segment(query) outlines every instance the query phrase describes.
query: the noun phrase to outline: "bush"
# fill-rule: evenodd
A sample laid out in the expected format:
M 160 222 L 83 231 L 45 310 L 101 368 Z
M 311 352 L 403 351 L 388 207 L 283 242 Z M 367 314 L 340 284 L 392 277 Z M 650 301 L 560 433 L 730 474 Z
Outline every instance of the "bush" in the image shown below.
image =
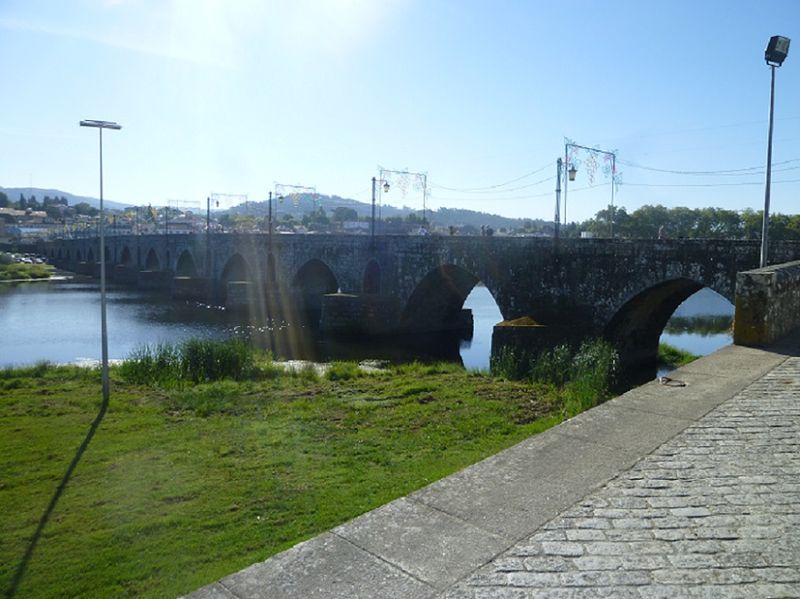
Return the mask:
M 240 340 L 220 341 L 197 339 L 191 339 L 182 343 L 179 347 L 181 378 L 195 383 L 230 378 L 236 380 L 240 380 L 253 373 L 255 364 L 254 351 L 251 347 Z
M 536 354 L 511 348 L 505 348 L 499 352 L 498 356 L 492 358 L 491 369 L 493 375 L 500 376 L 513 380 L 528 380 L 564 388 L 565 392 L 564 409 L 566 413 L 576 413 L 608 398 L 617 378 L 619 367 L 619 359 L 616 350 L 606 341 L 598 339 L 583 342 L 576 351 L 568 345 L 560 345 Z
M 180 385 L 186 381 L 195 383 L 219 380 L 227 378 L 239 380 L 252 376 L 257 372 L 255 350 L 250 346 L 238 339 L 223 341 L 195 339 L 189 339 L 177 345 L 163 344 L 138 348 L 120 367 L 120 374 L 129 382 L 140 384 L 158 384 L 166 386 Z

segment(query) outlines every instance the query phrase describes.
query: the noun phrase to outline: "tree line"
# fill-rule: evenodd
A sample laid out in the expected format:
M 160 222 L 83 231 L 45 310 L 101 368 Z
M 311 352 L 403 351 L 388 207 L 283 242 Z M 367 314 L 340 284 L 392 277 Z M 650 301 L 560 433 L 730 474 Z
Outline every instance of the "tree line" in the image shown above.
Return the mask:
M 676 238 L 761 239 L 762 212 L 749 209 L 739 211 L 721 208 L 693 208 L 682 207 L 668 208 L 661 205 L 645 205 L 629 213 L 624 207 L 607 208 L 600 211 L 592 218 L 580 223 L 571 223 L 565 227 L 562 234 L 566 236 L 579 236 L 582 231 L 587 231 L 598 237 L 610 237 L 613 216 L 613 233 L 615 237 L 630 238 Z M 776 213 L 770 215 L 769 232 L 771 240 L 800 240 L 800 214 L 790 215 Z
M 40 202 L 34 194 L 27 197 L 21 193 L 18 200 L 12 201 L 5 192 L 0 191 L 0 208 L 8 208 L 26 211 L 43 211 L 47 213 L 48 217 L 55 219 L 63 217 L 65 212 L 70 215 L 80 215 L 95 216 L 99 213 L 98 209 L 85 202 L 78 203 L 70 208 L 68 200 L 65 196 L 53 196 L 45 195 Z

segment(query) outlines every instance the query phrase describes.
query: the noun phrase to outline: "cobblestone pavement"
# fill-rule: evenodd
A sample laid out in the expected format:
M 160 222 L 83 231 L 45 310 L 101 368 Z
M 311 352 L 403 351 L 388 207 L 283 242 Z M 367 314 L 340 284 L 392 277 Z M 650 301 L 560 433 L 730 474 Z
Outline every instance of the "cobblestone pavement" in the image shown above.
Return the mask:
M 729 597 L 755 598 L 778 597 L 800 597 L 800 357 L 788 360 L 601 488 L 440 596 L 447 599 L 495 599 L 612 597 L 616 598 Z

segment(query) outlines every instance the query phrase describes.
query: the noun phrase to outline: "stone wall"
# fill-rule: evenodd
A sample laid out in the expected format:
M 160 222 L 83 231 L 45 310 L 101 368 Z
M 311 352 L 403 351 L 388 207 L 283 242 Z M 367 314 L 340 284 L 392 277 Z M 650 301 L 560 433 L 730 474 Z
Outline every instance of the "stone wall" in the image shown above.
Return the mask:
M 736 281 L 736 291 L 734 333 L 734 343 L 739 345 L 758 346 L 771 343 L 800 327 L 800 261 L 791 262 L 738 273 Z

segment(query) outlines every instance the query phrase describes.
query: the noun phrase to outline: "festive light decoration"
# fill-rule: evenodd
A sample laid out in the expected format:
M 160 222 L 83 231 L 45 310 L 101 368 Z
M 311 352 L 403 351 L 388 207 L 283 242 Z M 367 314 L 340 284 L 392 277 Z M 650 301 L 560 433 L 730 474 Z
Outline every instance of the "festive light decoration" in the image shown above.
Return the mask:
M 564 205 L 563 216 L 565 225 L 567 221 L 567 181 L 574 181 L 578 170 L 578 166 L 582 165 L 586 171 L 590 186 L 594 186 L 594 179 L 599 168 L 604 175 L 611 177 L 611 196 L 609 226 L 609 237 L 614 238 L 614 200 L 615 192 L 621 182 L 621 177 L 616 168 L 616 150 L 612 151 L 601 150 L 597 146 L 591 147 L 580 145 L 565 137 L 565 170 L 569 176 L 564 178 L 564 188 L 563 201 Z M 583 152 L 587 154 L 582 163 L 578 156 Z M 602 158 L 602 163 L 598 163 L 598 157 Z
M 615 156 L 619 152 L 615 149 L 610 151 L 601 150 L 598 146 L 588 147 L 577 144 L 572 140 L 565 137 L 567 169 L 585 170 L 590 186 L 593 186 L 598 170 L 607 178 L 611 178 L 612 182 L 617 190 L 622 183 L 622 172 L 616 168 Z M 580 156 L 586 154 L 585 158 L 581 160 Z
M 283 184 L 275 183 L 275 195 L 281 204 L 285 198 L 291 201 L 292 205 L 296 208 L 300 205 L 301 200 L 305 195 L 310 197 L 315 208 L 317 205 L 317 196 L 316 187 Z
M 383 189 L 388 192 L 391 187 L 396 186 L 400 191 L 403 198 L 405 199 L 408 193 L 409 189 L 422 193 L 423 207 L 423 220 L 426 220 L 427 212 L 427 199 L 429 195 L 426 172 L 411 172 L 407 170 L 393 170 L 384 168 L 379 166 L 379 180 L 385 181 Z M 389 187 L 387 190 L 387 183 Z

